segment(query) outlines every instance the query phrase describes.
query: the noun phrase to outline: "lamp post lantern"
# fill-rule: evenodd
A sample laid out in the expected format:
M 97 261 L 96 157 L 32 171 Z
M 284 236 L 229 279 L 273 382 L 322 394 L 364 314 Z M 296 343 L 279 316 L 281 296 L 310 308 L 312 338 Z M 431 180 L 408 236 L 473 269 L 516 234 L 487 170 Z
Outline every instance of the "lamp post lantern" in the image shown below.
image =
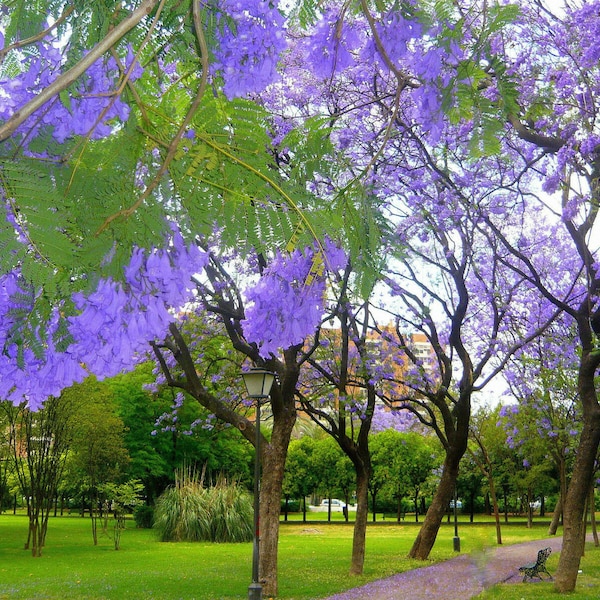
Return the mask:
M 249 371 L 242 373 L 248 396 L 256 400 L 255 437 L 254 493 L 254 523 L 252 569 L 252 582 L 248 588 L 248 600 L 262 600 L 262 585 L 259 580 L 259 551 L 260 529 L 260 443 L 261 436 L 260 429 L 260 422 L 261 400 L 268 398 L 275 376 L 272 372 L 257 368 L 253 368 Z

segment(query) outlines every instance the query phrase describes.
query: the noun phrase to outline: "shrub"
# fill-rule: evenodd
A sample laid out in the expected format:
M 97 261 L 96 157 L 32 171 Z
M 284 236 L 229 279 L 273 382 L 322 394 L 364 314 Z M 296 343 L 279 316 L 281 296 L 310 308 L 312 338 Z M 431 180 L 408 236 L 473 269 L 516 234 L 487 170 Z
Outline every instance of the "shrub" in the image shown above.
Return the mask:
M 200 541 L 223 542 L 249 542 L 253 536 L 253 503 L 250 495 L 237 484 L 230 484 L 221 479 L 214 487 L 205 488 L 194 474 L 188 472 L 177 478 L 175 485 L 168 488 L 157 501 L 154 516 L 154 527 L 157 531 L 161 541 Z
M 153 527 L 154 521 L 154 507 L 147 505 L 140 505 L 135 508 L 133 516 L 137 527 L 149 529 Z
M 300 512 L 302 509 L 301 500 L 292 499 L 287 502 L 287 509 L 288 513 L 296 512 Z M 281 505 L 281 512 L 284 513 L 286 504 L 284 499 L 282 500 Z

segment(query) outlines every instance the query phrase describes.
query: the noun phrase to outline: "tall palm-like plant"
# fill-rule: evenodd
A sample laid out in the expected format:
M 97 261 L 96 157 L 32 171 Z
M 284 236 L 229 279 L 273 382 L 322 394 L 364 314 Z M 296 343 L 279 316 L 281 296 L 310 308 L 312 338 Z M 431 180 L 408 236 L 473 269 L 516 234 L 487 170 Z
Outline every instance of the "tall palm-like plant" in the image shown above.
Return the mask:
M 246 542 L 252 539 L 253 506 L 251 496 L 236 483 L 230 483 L 221 478 L 214 487 L 204 487 L 202 476 L 192 469 L 183 468 L 176 473 L 175 485 L 168 488 L 158 500 L 156 506 L 154 526 L 158 533 L 160 541 L 200 541 L 223 542 Z

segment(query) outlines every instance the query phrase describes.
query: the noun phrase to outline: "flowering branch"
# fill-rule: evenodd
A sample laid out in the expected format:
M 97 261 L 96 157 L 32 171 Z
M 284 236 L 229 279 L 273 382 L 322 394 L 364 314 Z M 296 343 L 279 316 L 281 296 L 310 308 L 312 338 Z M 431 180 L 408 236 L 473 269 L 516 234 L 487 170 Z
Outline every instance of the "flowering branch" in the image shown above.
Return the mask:
M 84 73 L 105 53 L 128 32 L 153 10 L 159 0 L 144 0 L 139 7 L 130 13 L 130 15 L 109 31 L 105 38 L 93 48 L 77 63 L 70 69 L 56 79 L 42 90 L 26 104 L 13 114 L 0 128 L 0 142 L 4 141 L 9 138 L 22 123 L 37 110 L 43 106 L 62 91 L 66 89 Z

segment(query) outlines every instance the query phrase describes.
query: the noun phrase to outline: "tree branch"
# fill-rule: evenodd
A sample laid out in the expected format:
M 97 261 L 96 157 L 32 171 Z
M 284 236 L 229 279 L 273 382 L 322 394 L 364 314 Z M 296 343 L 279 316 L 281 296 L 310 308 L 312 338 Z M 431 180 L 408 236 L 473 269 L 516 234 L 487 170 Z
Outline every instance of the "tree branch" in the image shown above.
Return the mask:
M 110 31 L 103 40 L 93 48 L 77 63 L 70 69 L 61 75 L 19 110 L 0 127 L 0 142 L 6 141 L 22 123 L 37 110 L 73 83 L 84 73 L 105 53 L 127 33 L 132 29 L 146 16 L 152 11 L 158 0 L 144 0 L 139 7 Z

